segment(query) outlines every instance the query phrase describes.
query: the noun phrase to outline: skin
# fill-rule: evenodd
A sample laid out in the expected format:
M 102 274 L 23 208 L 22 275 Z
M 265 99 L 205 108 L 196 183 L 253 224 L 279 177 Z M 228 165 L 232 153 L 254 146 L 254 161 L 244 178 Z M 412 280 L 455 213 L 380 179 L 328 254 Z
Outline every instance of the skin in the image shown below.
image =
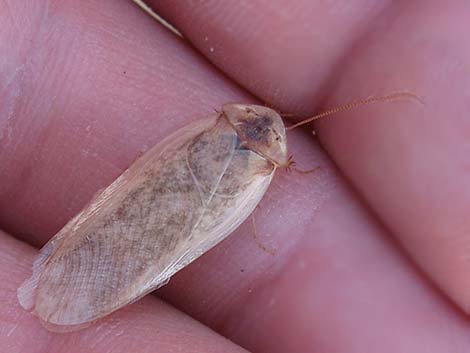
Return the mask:
M 182 41 L 154 22 L 128 1 L 51 1 L 19 2 L 7 0 L 0 2 L 0 116 L 0 253 L 0 352 L 241 352 L 245 349 L 254 352 L 469 352 L 470 273 L 470 232 L 469 143 L 470 48 L 468 42 L 468 0 L 410 2 L 363 0 L 343 2 L 297 1 L 293 7 L 281 1 L 202 1 L 189 6 L 182 2 L 153 3 L 154 7 L 180 29 L 192 44 Z M 43 244 L 101 188 L 112 182 L 137 156 L 171 132 L 229 102 L 264 102 L 285 112 L 306 116 L 353 99 L 405 89 L 425 97 L 425 106 L 405 101 L 370 106 L 322 120 L 314 126 L 319 138 L 311 136 L 311 126 L 288 133 L 289 147 L 299 166 L 321 168 L 311 175 L 279 173 L 256 213 L 257 239 L 276 253 L 272 256 L 253 241 L 253 229 L 248 222 L 228 239 L 174 277 L 168 286 L 85 330 L 69 334 L 51 334 L 17 304 L 16 289 L 27 276 L 37 247 Z

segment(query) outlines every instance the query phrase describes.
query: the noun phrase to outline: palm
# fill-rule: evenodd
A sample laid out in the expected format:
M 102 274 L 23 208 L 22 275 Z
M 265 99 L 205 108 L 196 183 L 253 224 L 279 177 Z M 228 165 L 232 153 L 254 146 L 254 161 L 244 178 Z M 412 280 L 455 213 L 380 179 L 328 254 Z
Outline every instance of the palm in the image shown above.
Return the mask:
M 406 3 L 359 0 L 347 3 L 298 1 L 295 6 L 281 1 L 223 2 L 209 1 L 196 5 L 155 4 L 156 8 L 172 21 L 208 59 L 233 79 L 233 83 L 210 65 L 200 54 L 148 18 L 128 1 L 42 2 L 23 8 L 21 2 L 1 1 L 0 49 L 4 56 L 0 66 L 0 226 L 9 233 L 0 236 L 0 350 L 11 352 L 106 352 L 166 352 L 178 349 L 185 352 L 239 352 L 243 347 L 254 352 L 466 352 L 468 339 L 470 226 L 467 215 L 470 204 L 470 190 L 467 186 L 469 122 L 464 119 L 468 106 L 470 55 L 466 40 L 470 7 L 466 1 Z M 375 105 L 325 119 L 316 125 L 323 150 L 307 130 L 290 133 L 289 147 L 301 167 L 321 166 L 318 172 L 306 175 L 279 173 L 256 215 L 258 240 L 275 251 L 274 256 L 262 250 L 252 238 L 253 230 L 248 222 L 226 241 L 181 272 L 158 294 L 178 309 L 150 296 L 81 332 L 60 335 L 47 332 L 16 303 L 16 288 L 28 275 L 35 249 L 13 238 L 17 237 L 37 246 L 45 242 L 101 188 L 118 176 L 141 152 L 187 122 L 207 114 L 227 101 L 254 102 L 248 92 L 283 111 L 304 115 L 357 98 L 405 89 L 426 97 L 425 107 L 405 101 Z

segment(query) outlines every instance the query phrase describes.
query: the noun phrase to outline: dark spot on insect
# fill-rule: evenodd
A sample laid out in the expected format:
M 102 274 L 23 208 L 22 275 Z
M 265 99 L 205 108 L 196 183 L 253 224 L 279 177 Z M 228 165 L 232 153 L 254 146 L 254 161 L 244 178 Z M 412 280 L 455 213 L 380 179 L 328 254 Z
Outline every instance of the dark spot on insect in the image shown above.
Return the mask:
M 244 269 L 240 269 L 241 274 L 242 273 L 246 271 Z
M 251 118 L 244 121 L 243 125 L 242 132 L 247 139 L 266 144 L 269 142 L 269 135 L 273 122 L 272 118 L 268 116 L 264 116 L 256 119 Z
M 119 218 L 123 218 L 125 215 L 125 209 L 124 205 L 122 205 L 116 210 L 116 214 Z

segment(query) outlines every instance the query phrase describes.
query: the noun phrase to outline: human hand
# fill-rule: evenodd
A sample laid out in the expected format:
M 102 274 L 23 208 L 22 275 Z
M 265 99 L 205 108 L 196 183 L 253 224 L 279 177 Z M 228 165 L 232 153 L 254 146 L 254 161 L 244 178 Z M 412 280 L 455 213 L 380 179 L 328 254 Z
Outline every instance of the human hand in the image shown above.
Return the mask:
M 406 3 L 358 0 L 345 3 L 298 1 L 295 6 L 272 1 L 183 3 L 161 2 L 152 5 L 182 31 L 199 53 L 146 16 L 129 1 L 35 2 L 28 4 L 8 0 L 0 3 L 0 51 L 3 55 L 0 72 L 0 227 L 8 232 L 0 235 L 0 350 L 4 352 L 241 352 L 243 347 L 254 352 L 468 352 L 469 313 L 470 189 L 466 187 L 469 162 L 468 123 L 470 56 L 467 42 L 469 6 L 466 1 Z M 279 172 L 255 216 L 259 240 L 276 252 L 274 256 L 260 249 L 252 238 L 253 230 L 249 223 L 175 277 L 157 294 L 175 307 L 151 295 L 80 332 L 59 335 L 46 331 L 31 314 L 24 311 L 17 302 L 16 289 L 28 275 L 36 250 L 18 239 L 39 247 L 80 210 L 96 191 L 110 183 L 142 152 L 178 128 L 228 102 L 256 102 L 254 97 L 285 112 L 305 116 L 354 99 L 406 89 L 425 97 L 425 107 L 405 101 L 373 105 L 325 119 L 314 126 L 323 149 L 305 128 L 288 134 L 289 148 L 300 165 L 307 168 L 319 165 L 321 170 L 304 176 Z M 203 56 L 220 68 L 219 72 Z

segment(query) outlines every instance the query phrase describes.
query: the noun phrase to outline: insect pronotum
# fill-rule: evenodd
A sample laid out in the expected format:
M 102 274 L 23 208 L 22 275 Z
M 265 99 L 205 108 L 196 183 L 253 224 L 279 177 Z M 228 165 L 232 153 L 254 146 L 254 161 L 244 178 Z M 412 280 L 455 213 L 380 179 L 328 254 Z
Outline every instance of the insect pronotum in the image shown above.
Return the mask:
M 285 127 L 280 114 L 269 108 L 255 105 L 227 104 L 222 106 L 221 112 L 180 129 L 144 154 L 107 188 L 98 195 L 42 248 L 33 265 L 33 273 L 17 291 L 20 305 L 36 314 L 47 328 L 56 331 L 72 331 L 83 327 L 135 301 L 167 283 L 171 276 L 227 237 L 248 217 L 258 204 L 266 191 L 276 170 L 289 164 Z M 395 99 L 409 94 L 402 93 L 358 101 L 333 109 L 332 113 L 375 101 Z M 302 124 L 314 120 L 319 116 L 304 120 Z

